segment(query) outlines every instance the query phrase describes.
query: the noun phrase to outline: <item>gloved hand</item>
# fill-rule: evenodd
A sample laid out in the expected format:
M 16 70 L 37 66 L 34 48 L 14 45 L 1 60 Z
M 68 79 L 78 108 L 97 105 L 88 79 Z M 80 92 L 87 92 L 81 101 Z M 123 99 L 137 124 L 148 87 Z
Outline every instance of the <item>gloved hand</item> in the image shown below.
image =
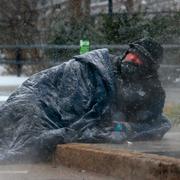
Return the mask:
M 113 121 L 113 130 L 119 132 L 123 133 L 127 133 L 129 129 L 128 123 L 126 122 L 117 121 Z
M 130 125 L 128 123 L 124 122 L 117 121 L 113 121 L 113 128 L 111 136 L 113 142 L 118 143 L 122 142 L 126 140 L 127 140 L 130 130 Z

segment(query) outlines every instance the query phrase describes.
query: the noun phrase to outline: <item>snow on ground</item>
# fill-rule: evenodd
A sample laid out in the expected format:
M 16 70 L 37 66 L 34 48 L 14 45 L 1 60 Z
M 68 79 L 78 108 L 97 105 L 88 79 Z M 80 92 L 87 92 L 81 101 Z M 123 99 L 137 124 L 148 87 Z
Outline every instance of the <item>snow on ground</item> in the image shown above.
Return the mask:
M 0 96 L 0 105 L 3 101 L 4 103 L 8 98 L 10 96 Z
M 7 74 L 5 67 L 2 65 L 0 65 L 0 105 L 5 101 L 6 101 L 11 93 L 27 79 L 29 77 L 21 76 L 23 77 L 18 77 L 14 75 L 15 76 L 11 75 L 4 75 Z
M 5 67 L 2 65 L 0 65 L 0 88 L 6 86 L 18 86 L 22 84 L 28 77 L 22 76 L 23 77 L 18 77 L 15 75 L 4 75 L 7 73 Z
M 29 78 L 24 76 L 20 77 L 7 75 L 0 75 L 0 106 L 2 102 L 6 101 L 11 93 L 18 87 L 26 80 Z
M 0 87 L 5 86 L 18 86 L 22 84 L 28 77 L 24 77 L 10 76 L 0 76 Z

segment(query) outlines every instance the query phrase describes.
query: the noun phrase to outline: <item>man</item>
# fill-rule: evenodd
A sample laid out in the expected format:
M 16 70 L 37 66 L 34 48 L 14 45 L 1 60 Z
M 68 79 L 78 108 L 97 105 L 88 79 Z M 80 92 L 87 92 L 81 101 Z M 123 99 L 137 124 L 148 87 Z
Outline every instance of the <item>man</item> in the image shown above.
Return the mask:
M 122 81 L 117 84 L 120 84 L 117 98 L 119 98 L 118 103 L 119 101 L 118 109 L 121 113 L 119 119 L 121 119 L 119 123 L 126 127 L 127 131 L 125 134 L 129 140 L 144 140 L 161 139 L 163 136 L 169 129 L 171 125 L 167 118 L 162 115 L 163 111 L 164 104 L 165 98 L 165 93 L 158 78 L 158 70 L 159 66 L 162 61 L 163 49 L 159 43 L 150 38 L 145 38 L 147 39 L 142 39 L 135 42 L 131 43 L 129 48 L 125 54 L 120 65 L 116 65 L 116 67 L 121 67 L 116 71 L 119 72 L 120 81 Z M 116 119 L 117 122 L 117 116 Z
M 146 95 L 142 95 L 147 92 L 143 85 L 147 80 L 141 82 L 138 75 L 136 79 L 136 74 L 130 75 L 138 71 L 144 72 L 143 67 L 147 67 L 150 63 L 154 68 L 158 66 L 158 63 L 153 63 L 148 59 L 152 56 L 142 56 L 137 49 L 141 44 L 137 46 L 138 42 L 131 45 L 123 59 L 122 63 L 116 59 L 109 58 L 109 53 L 107 49 L 95 50 L 82 55 L 76 56 L 71 60 L 60 65 L 40 72 L 32 76 L 17 89 L 0 108 L 0 162 L 16 160 L 29 160 L 34 161 L 43 160 L 47 160 L 54 150 L 57 144 L 61 143 L 76 142 L 114 142 L 119 143 L 129 139 L 139 139 L 139 134 L 145 130 L 140 125 L 147 126 L 148 135 L 154 135 L 148 132 L 150 128 L 155 131 L 159 128 L 163 128 L 161 136 L 168 130 L 170 126 L 163 126 L 168 123 L 166 119 L 164 124 L 161 114 L 164 101 L 158 104 L 155 98 L 152 102 L 153 97 L 157 98 L 159 94 L 158 88 L 153 89 L 152 93 Z M 143 88 L 139 91 L 141 98 L 130 99 L 136 91 L 136 86 Z M 159 80 L 156 84 L 150 76 L 148 82 L 153 85 L 149 87 L 157 86 L 160 87 Z M 116 119 L 113 117 L 117 110 L 125 117 L 120 116 Z M 133 56 L 137 56 L 138 60 L 133 60 Z M 127 77 L 127 69 L 130 69 L 129 75 Z M 144 101 L 148 104 L 143 108 Z M 119 83 L 123 85 L 118 88 Z M 145 55 L 150 51 L 145 51 Z M 160 109 L 155 113 L 156 109 Z M 146 40 L 141 41 L 146 43 Z M 155 93 L 158 89 L 158 94 Z M 153 124 L 153 121 L 158 122 Z M 147 65 L 145 60 L 147 58 Z

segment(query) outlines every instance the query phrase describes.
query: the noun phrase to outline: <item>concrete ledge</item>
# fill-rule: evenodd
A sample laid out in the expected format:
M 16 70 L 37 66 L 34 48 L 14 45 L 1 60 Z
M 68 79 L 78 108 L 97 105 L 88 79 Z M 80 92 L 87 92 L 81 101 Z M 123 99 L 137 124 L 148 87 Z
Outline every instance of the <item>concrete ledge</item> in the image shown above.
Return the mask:
M 67 144 L 65 145 L 58 145 L 56 152 L 56 162 L 63 165 L 80 169 L 92 171 L 106 175 L 113 176 L 120 178 L 124 180 L 151 180 L 155 179 L 166 180 L 180 180 L 180 160 L 164 156 L 134 152 L 132 152 L 125 150 L 114 150 L 98 148 L 98 145 L 86 144 Z

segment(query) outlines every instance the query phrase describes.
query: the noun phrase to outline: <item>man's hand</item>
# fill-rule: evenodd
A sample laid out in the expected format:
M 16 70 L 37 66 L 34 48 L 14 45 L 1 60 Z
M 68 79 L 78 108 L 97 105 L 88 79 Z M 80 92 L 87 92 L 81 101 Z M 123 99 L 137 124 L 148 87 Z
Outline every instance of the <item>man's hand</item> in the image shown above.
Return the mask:
M 113 121 L 113 128 L 111 136 L 113 144 L 114 143 L 118 143 L 126 141 L 131 131 L 130 125 L 127 122 Z

